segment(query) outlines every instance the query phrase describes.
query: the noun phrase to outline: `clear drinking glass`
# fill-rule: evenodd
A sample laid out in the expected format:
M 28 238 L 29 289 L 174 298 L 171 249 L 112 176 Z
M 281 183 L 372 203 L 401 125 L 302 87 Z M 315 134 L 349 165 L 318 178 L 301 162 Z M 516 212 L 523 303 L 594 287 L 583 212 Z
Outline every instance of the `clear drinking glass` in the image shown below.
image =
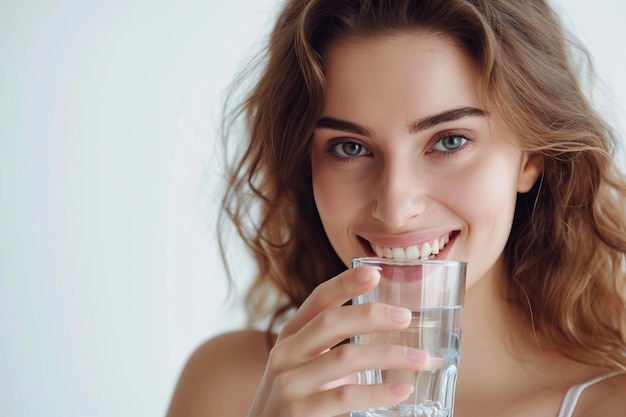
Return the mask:
M 374 369 L 359 372 L 359 384 L 375 384 L 385 382 L 404 382 L 413 384 L 415 388 L 410 397 L 402 403 L 352 412 L 350 417 L 411 417 L 415 416 L 452 417 L 461 339 L 462 317 L 465 289 L 466 262 L 444 260 L 399 260 L 380 258 L 356 258 L 351 261 L 354 268 L 365 265 L 375 267 L 381 271 L 381 280 L 377 287 L 353 300 L 353 304 L 379 302 L 406 308 L 412 311 L 411 325 L 406 330 L 359 335 L 352 338 L 350 343 L 363 344 L 390 344 L 408 346 L 428 351 L 431 356 L 425 370 L 417 371 Z

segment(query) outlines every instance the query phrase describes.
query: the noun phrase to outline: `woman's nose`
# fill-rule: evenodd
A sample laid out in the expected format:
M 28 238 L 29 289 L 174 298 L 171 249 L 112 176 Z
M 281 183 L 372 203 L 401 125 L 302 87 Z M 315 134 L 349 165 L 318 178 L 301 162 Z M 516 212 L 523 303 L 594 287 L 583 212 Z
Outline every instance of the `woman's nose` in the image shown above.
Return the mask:
M 382 222 L 391 229 L 399 229 L 406 225 L 409 220 L 421 214 L 426 210 L 428 198 L 427 199 L 428 180 L 409 164 L 402 166 L 398 164 L 393 164 L 385 167 L 380 178 L 379 186 L 375 188 L 377 192 L 374 203 L 372 213 L 374 217 Z

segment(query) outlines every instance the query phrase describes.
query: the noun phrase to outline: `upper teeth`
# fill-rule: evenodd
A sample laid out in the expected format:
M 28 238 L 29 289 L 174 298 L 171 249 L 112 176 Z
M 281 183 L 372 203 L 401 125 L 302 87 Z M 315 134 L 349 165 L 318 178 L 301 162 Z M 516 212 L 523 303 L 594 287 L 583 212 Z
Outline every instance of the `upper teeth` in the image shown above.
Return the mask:
M 372 247 L 376 254 L 380 257 L 399 259 L 434 259 L 437 254 L 443 249 L 450 240 L 449 234 L 428 242 L 403 248 L 399 248 L 383 247 L 372 243 Z

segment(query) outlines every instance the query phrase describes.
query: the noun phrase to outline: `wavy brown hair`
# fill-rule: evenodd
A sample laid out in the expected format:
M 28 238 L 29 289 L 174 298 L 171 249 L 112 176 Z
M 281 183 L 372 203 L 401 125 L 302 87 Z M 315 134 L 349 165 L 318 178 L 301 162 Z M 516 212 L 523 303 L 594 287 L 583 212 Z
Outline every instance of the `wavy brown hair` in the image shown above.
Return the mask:
M 288 0 L 279 15 L 265 52 L 261 77 L 234 116 L 245 121 L 246 135 L 245 147 L 231 166 L 223 207 L 257 261 L 258 273 L 248 294 L 251 319 L 267 313 L 275 319 L 298 307 L 317 285 L 347 268 L 333 251 L 321 224 L 312 193 L 309 145 L 324 102 L 324 51 L 336 41 L 347 38 L 365 38 L 415 31 L 446 35 L 456 41 L 475 61 L 481 75 L 488 102 L 524 149 L 542 159 L 543 173 L 531 192 L 519 195 L 511 234 L 505 250 L 510 300 L 523 310 L 541 338 L 576 360 L 626 370 L 626 310 L 624 299 L 626 264 L 626 180 L 614 162 L 617 142 L 609 127 L 601 120 L 583 91 L 576 64 L 588 62 L 587 54 L 567 36 L 550 6 L 541 0 Z

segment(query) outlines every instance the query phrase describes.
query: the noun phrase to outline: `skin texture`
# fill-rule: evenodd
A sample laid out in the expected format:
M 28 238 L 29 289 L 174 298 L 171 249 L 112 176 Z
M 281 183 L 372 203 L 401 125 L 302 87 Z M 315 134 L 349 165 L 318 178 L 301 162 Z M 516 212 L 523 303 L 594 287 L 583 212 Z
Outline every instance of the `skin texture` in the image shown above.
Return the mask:
M 485 107 L 475 68 L 461 50 L 445 37 L 410 34 L 364 40 L 345 40 L 326 51 L 327 93 L 323 119 L 314 136 L 311 152 L 315 200 L 326 232 L 336 252 L 348 266 L 351 257 L 373 254 L 369 242 L 390 247 L 405 247 L 451 233 L 452 240 L 437 257 L 469 261 L 461 357 L 455 411 L 455 417 L 493 416 L 556 416 L 566 390 L 573 385 L 608 371 L 577 363 L 542 345 L 518 311 L 507 302 L 501 285 L 506 275 L 501 254 L 509 234 L 517 194 L 529 191 L 541 171 L 534 158 L 516 148 L 514 136 L 499 125 L 496 110 Z M 407 313 L 382 304 L 343 306 L 345 302 L 375 286 L 380 277 L 374 269 L 362 268 L 345 272 L 319 286 L 283 328 L 270 352 L 261 333 L 250 330 L 223 335 L 202 345 L 186 365 L 167 416 L 330 416 L 347 414 L 350 410 L 400 401 L 410 395 L 411 385 L 356 386 L 352 375 L 361 368 L 422 369 L 428 361 L 426 353 L 395 346 L 334 345 L 355 334 L 406 328 L 410 322 Z M 575 416 L 623 416 L 619 393 L 626 391 L 626 377 L 616 377 L 584 392 Z M 446 119 L 415 129 L 416 123 L 443 113 L 455 115 Z M 475 109 L 459 113 L 448 113 L 456 109 Z

